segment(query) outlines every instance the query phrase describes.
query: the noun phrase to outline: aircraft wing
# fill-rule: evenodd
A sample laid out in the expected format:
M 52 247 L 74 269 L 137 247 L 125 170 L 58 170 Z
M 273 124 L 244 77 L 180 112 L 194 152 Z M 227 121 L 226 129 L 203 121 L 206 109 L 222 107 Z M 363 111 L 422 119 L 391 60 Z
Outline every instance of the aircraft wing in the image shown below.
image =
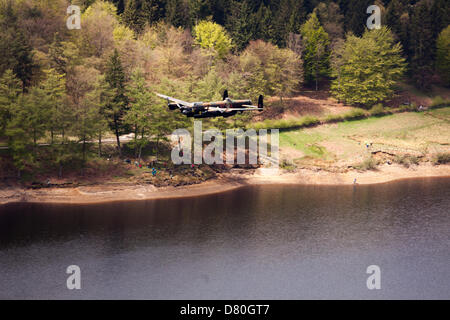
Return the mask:
M 250 111 L 259 110 L 263 110 L 263 108 L 259 108 L 255 106 L 256 107 L 238 108 L 231 108 L 233 107 L 228 108 L 214 107 L 209 107 L 208 111 L 222 111 L 220 112 L 229 111 Z
M 169 101 L 171 101 L 179 105 L 179 107 L 182 106 L 186 106 L 193 107 L 193 103 L 188 102 L 177 99 L 167 96 L 157 93 L 155 94 L 160 97 Z
M 259 107 L 258 106 L 250 105 L 249 105 L 242 105 L 243 107 L 250 108 L 259 109 L 263 109 Z

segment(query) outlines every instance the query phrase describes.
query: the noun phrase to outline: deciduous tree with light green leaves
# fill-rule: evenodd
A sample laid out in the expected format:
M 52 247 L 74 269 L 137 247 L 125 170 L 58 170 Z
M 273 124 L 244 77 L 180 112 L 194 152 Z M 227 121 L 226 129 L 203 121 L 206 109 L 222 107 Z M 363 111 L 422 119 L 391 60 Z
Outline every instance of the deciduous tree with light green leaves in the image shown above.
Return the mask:
M 64 107 L 64 103 L 66 102 L 66 83 L 64 75 L 59 74 L 55 69 L 44 70 L 46 77 L 42 84 L 42 88 L 44 95 L 44 102 L 49 112 L 48 127 L 51 137 L 51 144 L 53 144 L 55 132 L 58 131 L 61 135 L 67 125 L 67 111 Z
M 145 76 L 143 70 L 137 67 L 133 72 L 129 83 L 127 86 L 127 95 L 129 99 L 130 107 L 125 116 L 125 121 L 133 127 L 135 136 L 134 139 L 135 154 L 140 164 L 142 150 L 148 142 L 150 132 L 150 128 L 154 120 L 155 116 L 152 106 L 154 103 L 153 95 L 147 86 Z
M 11 117 L 11 113 L 14 106 L 17 101 L 20 94 L 22 90 L 20 80 L 16 77 L 11 69 L 7 69 L 4 73 L 0 80 L 0 135 L 4 135 L 3 134 L 7 124 Z
M 8 120 L 5 131 L 5 135 L 8 139 L 8 146 L 11 151 L 14 164 L 18 172 L 18 179 L 21 175 L 21 171 L 28 165 L 29 167 L 34 161 L 37 149 L 37 141 L 44 135 L 48 117 L 48 113 L 43 103 L 44 97 L 43 91 L 39 88 L 33 87 L 28 94 L 20 94 L 16 102 L 10 104 L 10 117 Z
M 216 57 L 220 58 L 224 58 L 229 52 L 233 45 L 231 39 L 224 28 L 218 24 L 210 21 L 201 21 L 195 26 L 193 31 L 195 39 L 196 44 L 203 48 L 210 50 L 212 54 Z
M 274 45 L 260 40 L 252 41 L 240 57 L 240 70 L 244 84 L 248 94 L 254 99 L 260 94 L 273 95 L 280 97 L 288 96 L 294 92 L 303 80 L 303 72 L 300 57 L 290 49 L 281 49 Z
M 436 66 L 437 70 L 441 76 L 444 83 L 448 86 L 450 86 L 450 25 L 441 31 L 437 40 Z
M 394 92 L 394 85 L 403 75 L 406 67 L 405 60 L 401 54 L 402 49 L 400 44 L 395 42 L 392 34 L 390 30 L 383 26 L 381 29 L 367 30 L 361 38 L 353 35 L 348 36 L 343 46 L 341 54 L 335 59 L 339 60 L 334 64 L 339 66 L 339 70 L 333 70 L 337 77 L 332 83 L 331 88 L 333 95 L 341 101 L 350 104 L 354 104 L 362 106 L 370 106 L 380 101 L 390 98 Z

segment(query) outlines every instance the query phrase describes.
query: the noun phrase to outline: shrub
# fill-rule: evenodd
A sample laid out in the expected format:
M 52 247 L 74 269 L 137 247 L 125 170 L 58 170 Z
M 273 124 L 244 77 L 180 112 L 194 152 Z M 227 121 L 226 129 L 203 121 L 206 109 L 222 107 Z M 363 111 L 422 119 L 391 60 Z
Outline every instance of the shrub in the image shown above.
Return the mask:
M 369 110 L 370 115 L 374 116 L 378 116 L 383 115 L 387 112 L 384 109 L 383 105 L 380 103 L 379 103 L 375 105 Z
M 447 100 L 441 97 L 442 96 L 437 96 L 432 99 L 431 107 L 435 107 L 444 106 L 450 105 L 450 100 Z
M 328 123 L 332 123 L 339 122 L 343 121 L 343 117 L 341 115 L 337 114 L 332 114 L 327 116 L 326 116 L 324 120 L 324 122 Z
M 320 120 L 316 117 L 308 116 L 304 116 L 306 117 L 302 117 L 298 122 L 298 125 L 299 127 L 304 126 L 310 126 L 315 125 L 320 123 Z
M 445 164 L 450 162 L 450 153 L 439 153 L 435 155 L 433 161 L 436 164 Z
M 280 163 L 280 168 L 291 172 L 295 170 L 295 168 L 296 168 L 294 164 L 286 159 L 283 159 Z
M 417 111 L 417 108 L 415 104 L 413 103 L 409 104 L 404 104 L 400 105 L 399 109 L 402 111 L 406 112 L 411 111 Z
M 358 108 L 356 108 L 346 113 L 342 116 L 345 121 L 360 119 L 366 116 L 366 114 L 365 110 Z
M 378 162 L 373 158 L 372 157 L 368 157 L 360 163 L 352 166 L 356 169 L 365 171 L 368 170 L 376 170 Z
M 419 163 L 419 159 L 417 156 L 405 154 L 406 155 L 399 155 L 395 156 L 394 161 L 395 162 L 401 164 L 407 168 L 408 168 L 413 164 L 417 165 Z

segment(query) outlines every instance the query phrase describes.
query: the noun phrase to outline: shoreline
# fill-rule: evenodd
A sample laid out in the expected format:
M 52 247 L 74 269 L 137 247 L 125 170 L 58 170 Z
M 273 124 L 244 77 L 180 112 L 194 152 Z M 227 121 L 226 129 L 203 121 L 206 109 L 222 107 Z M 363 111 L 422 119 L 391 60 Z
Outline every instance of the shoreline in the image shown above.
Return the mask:
M 253 174 L 244 174 L 228 173 L 222 174 L 217 178 L 198 184 L 176 187 L 164 187 L 158 188 L 152 185 L 139 185 L 111 184 L 107 183 L 90 186 L 85 186 L 66 188 L 27 189 L 13 187 L 0 190 L 0 206 L 9 203 L 19 202 L 40 203 L 77 204 L 94 204 L 114 202 L 194 197 L 220 193 L 251 185 L 274 184 L 321 185 L 353 185 L 355 177 L 358 185 L 364 185 L 384 183 L 407 179 L 421 178 L 450 177 L 450 164 L 440 165 L 424 164 L 407 168 L 398 165 L 388 165 L 380 166 L 378 170 L 359 172 L 353 169 L 343 173 L 335 173 L 318 169 L 300 169 L 292 173 L 283 172 L 276 174 L 266 174 L 258 170 Z

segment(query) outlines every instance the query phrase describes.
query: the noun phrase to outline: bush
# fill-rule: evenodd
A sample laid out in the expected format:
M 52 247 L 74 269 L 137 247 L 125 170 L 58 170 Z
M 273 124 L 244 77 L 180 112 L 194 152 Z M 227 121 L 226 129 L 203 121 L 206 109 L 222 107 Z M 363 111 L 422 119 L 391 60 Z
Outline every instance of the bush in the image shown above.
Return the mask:
M 296 167 L 295 166 L 295 165 L 286 159 L 283 159 L 280 164 L 280 168 L 286 170 L 290 172 L 294 171 Z
M 267 119 L 262 122 L 259 122 L 251 124 L 246 128 L 252 128 L 256 130 L 263 129 L 285 129 L 298 128 L 310 126 L 315 125 L 320 123 L 320 121 L 317 117 L 306 116 L 299 119 L 290 119 L 286 120 L 286 119 L 273 120 Z
M 417 108 L 415 104 L 413 103 L 409 104 L 404 104 L 400 105 L 399 109 L 402 111 L 406 112 L 413 111 L 417 111 Z
M 407 168 L 409 168 L 411 164 L 412 165 L 415 164 L 415 165 L 419 164 L 419 158 L 416 156 L 406 154 L 404 155 L 398 155 L 394 158 L 394 162 L 401 164 Z
M 435 155 L 433 161 L 436 164 L 445 164 L 450 162 L 450 153 L 439 153 Z
M 441 96 L 437 96 L 432 99 L 431 107 L 436 107 L 450 105 L 450 100 L 447 100 L 441 97 Z
M 332 123 L 339 122 L 343 121 L 343 117 L 341 115 L 337 114 L 332 114 L 327 116 L 326 116 L 324 120 L 324 122 L 328 123 Z
M 359 108 L 355 108 L 355 109 L 350 111 L 342 116 L 343 118 L 343 119 L 347 121 L 360 119 L 366 117 L 366 111 L 364 110 Z
M 379 103 L 375 105 L 369 110 L 370 115 L 374 116 L 378 116 L 383 115 L 387 112 L 384 109 L 383 105 L 380 103 Z
M 369 157 L 360 163 L 353 166 L 355 169 L 367 171 L 365 170 L 376 170 L 378 164 L 376 160 L 374 158 L 370 157 Z
M 310 126 L 315 125 L 320 123 L 320 120 L 316 117 L 308 116 L 304 116 L 306 117 L 302 117 L 298 122 L 297 126 L 301 127 L 306 126 Z

